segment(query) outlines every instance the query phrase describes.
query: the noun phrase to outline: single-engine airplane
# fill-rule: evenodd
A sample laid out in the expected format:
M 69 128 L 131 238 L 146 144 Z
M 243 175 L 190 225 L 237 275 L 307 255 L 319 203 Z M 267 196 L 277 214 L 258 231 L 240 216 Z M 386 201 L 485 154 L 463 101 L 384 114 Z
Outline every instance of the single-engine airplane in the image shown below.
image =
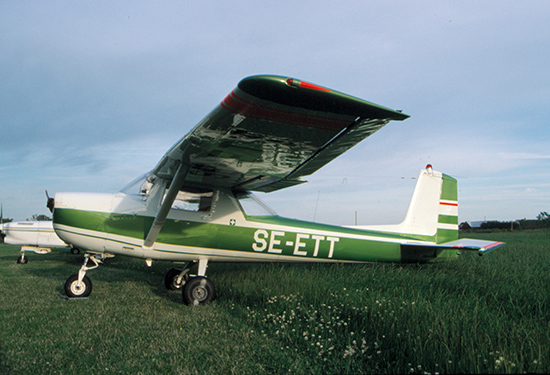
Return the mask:
M 194 305 L 209 302 L 216 297 L 215 285 L 205 274 L 209 262 L 429 262 L 457 259 L 459 250 L 476 250 L 481 255 L 496 249 L 505 243 L 458 238 L 457 182 L 454 178 L 436 171 L 429 165 L 421 171 L 406 217 L 401 224 L 391 226 L 341 227 L 279 217 L 253 195 L 252 191 L 269 192 L 303 183 L 302 177 L 311 174 L 393 120 L 405 120 L 408 115 L 320 86 L 292 78 L 265 75 L 245 78 L 215 109 L 167 152 L 153 170 L 130 184 L 118 194 L 72 193 L 57 193 L 52 201 L 54 229 L 63 241 L 77 248 L 86 250 L 82 267 L 65 282 L 65 291 L 68 297 L 83 297 L 91 294 L 92 284 L 86 273 L 111 256 L 122 255 L 144 259 L 148 265 L 157 260 L 186 263 L 185 267 L 169 269 L 164 279 L 167 289 L 182 289 L 184 303 Z M 197 264 L 196 274 L 190 275 L 190 269 Z
M 28 259 L 24 253 L 30 251 L 39 254 L 45 254 L 50 253 L 52 248 L 62 248 L 69 246 L 57 236 L 54 230 L 52 221 L 19 221 L 0 224 L 0 234 L 6 244 L 17 245 L 21 245 L 20 255 L 16 262 L 19 264 L 24 264 L 28 263 Z M 73 248 L 71 251 L 76 255 L 78 250 Z

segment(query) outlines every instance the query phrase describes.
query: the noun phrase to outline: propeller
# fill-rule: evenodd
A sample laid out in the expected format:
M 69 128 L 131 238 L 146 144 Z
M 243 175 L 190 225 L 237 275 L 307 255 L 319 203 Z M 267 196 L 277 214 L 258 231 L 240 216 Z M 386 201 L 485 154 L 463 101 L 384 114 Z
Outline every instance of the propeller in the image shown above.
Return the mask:
M 45 193 L 47 198 L 47 202 L 46 206 L 53 214 L 54 204 L 54 198 L 51 198 L 49 195 L 47 190 L 45 190 Z
M 0 239 L 2 239 L 6 236 L 3 232 L 3 206 L 1 202 L 0 203 Z

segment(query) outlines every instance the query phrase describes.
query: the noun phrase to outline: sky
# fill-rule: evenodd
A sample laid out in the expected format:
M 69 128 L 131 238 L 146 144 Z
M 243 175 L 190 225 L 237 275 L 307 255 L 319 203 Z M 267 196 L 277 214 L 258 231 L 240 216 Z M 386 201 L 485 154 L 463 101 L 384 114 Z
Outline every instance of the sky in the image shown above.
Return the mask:
M 409 120 L 392 122 L 308 178 L 309 183 L 259 196 L 281 216 L 341 225 L 396 224 L 404 218 L 419 171 L 429 163 L 437 170 L 457 178 L 459 185 L 459 221 L 534 219 L 542 211 L 550 211 L 550 105 L 550 2 L 546 1 L 331 1 L 233 1 L 229 2 L 197 1 L 1 1 L 0 8 L 0 195 L 4 216 L 22 221 L 36 214 L 51 215 L 45 206 L 47 194 L 66 191 L 116 192 L 130 181 L 153 168 L 167 150 L 209 113 L 245 77 L 258 74 L 273 74 L 298 78 L 410 114 Z

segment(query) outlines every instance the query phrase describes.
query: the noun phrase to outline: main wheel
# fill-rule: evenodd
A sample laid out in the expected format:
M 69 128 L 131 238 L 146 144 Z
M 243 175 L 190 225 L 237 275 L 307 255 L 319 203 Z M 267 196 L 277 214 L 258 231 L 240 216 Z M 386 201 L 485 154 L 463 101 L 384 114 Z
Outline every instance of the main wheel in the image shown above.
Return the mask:
M 28 263 L 28 259 L 22 255 L 17 259 L 17 264 L 26 264 Z
M 181 288 L 185 283 L 185 277 L 182 279 L 180 283 L 176 282 L 178 277 L 181 272 L 181 270 L 174 268 L 168 271 L 165 276 L 165 285 L 168 290 L 176 290 Z
M 213 300 L 216 295 L 216 291 L 213 282 L 206 278 L 201 276 L 190 278 L 183 287 L 182 294 L 183 298 L 183 302 L 188 305 L 197 305 L 209 302 Z
M 78 274 L 74 274 L 68 278 L 66 282 L 64 287 L 66 295 L 71 298 L 72 297 L 85 297 L 89 296 L 92 290 L 92 285 L 91 280 L 85 275 L 81 283 L 78 282 Z
M 80 254 L 80 250 L 77 248 L 72 247 L 71 250 L 70 250 L 73 255 L 75 255 Z

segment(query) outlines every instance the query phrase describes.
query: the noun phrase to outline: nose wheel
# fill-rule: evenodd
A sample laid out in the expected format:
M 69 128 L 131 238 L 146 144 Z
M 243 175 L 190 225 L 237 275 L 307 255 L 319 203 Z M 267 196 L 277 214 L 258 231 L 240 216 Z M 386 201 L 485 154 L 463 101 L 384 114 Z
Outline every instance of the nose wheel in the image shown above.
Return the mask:
M 84 276 L 80 282 L 78 274 L 74 274 L 68 278 L 65 284 L 65 291 L 66 295 L 70 298 L 81 298 L 89 296 L 92 290 L 92 285 L 91 281 L 88 276 Z
M 92 290 L 92 283 L 88 276 L 86 276 L 86 272 L 90 270 L 98 267 L 103 260 L 102 256 L 98 254 L 91 254 L 87 253 L 84 257 L 84 262 L 78 273 L 70 276 L 66 281 L 64 287 L 65 292 L 68 298 L 81 298 L 88 297 Z M 88 262 L 91 260 L 95 265 L 88 267 Z

